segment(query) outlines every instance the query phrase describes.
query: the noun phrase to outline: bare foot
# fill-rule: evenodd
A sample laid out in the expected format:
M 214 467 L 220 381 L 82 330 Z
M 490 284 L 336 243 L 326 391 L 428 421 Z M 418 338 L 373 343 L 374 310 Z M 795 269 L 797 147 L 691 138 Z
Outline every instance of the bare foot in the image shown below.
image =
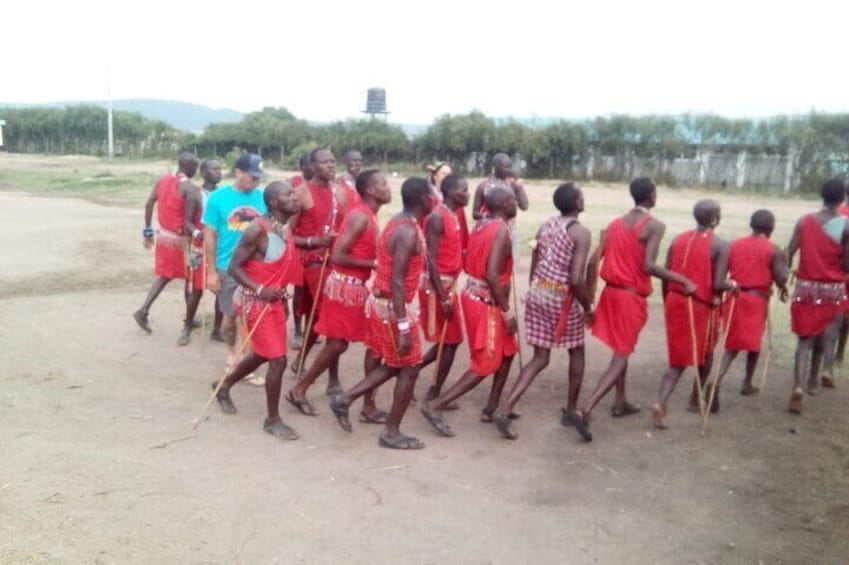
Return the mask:
M 668 429 L 668 426 L 666 422 L 666 410 L 658 404 L 653 405 L 653 423 L 655 428 L 660 429 Z

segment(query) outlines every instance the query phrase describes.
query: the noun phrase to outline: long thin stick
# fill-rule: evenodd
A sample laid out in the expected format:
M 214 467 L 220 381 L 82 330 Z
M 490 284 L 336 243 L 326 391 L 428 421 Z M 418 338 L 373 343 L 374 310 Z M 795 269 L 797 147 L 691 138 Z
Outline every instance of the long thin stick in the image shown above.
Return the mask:
M 524 366 L 522 351 L 522 345 L 519 327 L 519 320 L 517 290 L 515 276 L 515 270 L 512 274 L 512 287 L 513 295 L 514 311 L 516 326 L 516 337 L 518 345 L 519 367 L 521 372 Z
M 443 320 L 442 328 L 437 350 L 437 355 L 432 377 L 432 386 L 436 386 L 438 379 L 444 346 L 445 344 L 445 339 L 448 327 L 448 320 Z
M 264 316 L 269 310 L 271 306 L 271 302 L 266 302 L 256 321 L 241 343 L 235 354 L 234 359 L 238 360 L 244 351 L 252 336 L 258 327 Z M 195 431 L 202 421 L 213 401 L 216 397 L 222 386 L 227 375 L 235 364 L 233 365 L 228 365 L 223 376 L 219 380 L 216 387 L 212 393 L 199 417 L 194 421 L 192 430 Z
M 716 393 L 718 378 L 721 361 L 715 365 L 713 377 L 710 382 L 712 383 L 706 409 L 703 415 L 703 425 L 701 435 L 705 434 L 711 406 Z M 721 352 L 724 352 L 727 343 L 728 333 L 733 317 L 736 304 L 736 297 L 732 295 L 731 300 L 731 304 L 729 310 L 728 320 L 722 329 L 723 330 Z
M 698 349 L 696 339 L 695 319 L 694 317 L 693 300 L 692 296 L 688 296 L 687 301 L 689 322 L 691 338 L 693 358 L 693 364 L 695 371 L 694 382 L 698 392 L 698 396 L 700 413 L 704 415 L 705 408 L 703 391 L 699 379 L 698 369 L 699 365 L 698 358 Z
M 303 363 L 305 355 L 306 347 L 313 325 L 316 309 L 323 289 L 324 275 L 330 254 L 329 250 L 325 255 L 320 269 L 319 278 L 317 289 L 311 306 L 311 310 L 310 314 L 304 335 L 305 339 L 298 356 L 298 368 L 297 375 L 299 381 L 304 371 Z
M 773 350 L 772 329 L 770 309 L 770 301 L 767 305 L 767 351 L 762 374 L 759 385 L 759 390 L 762 398 L 765 388 L 771 356 Z
M 201 352 L 205 352 L 205 345 L 207 340 L 205 339 L 207 322 L 203 310 L 202 305 L 206 287 L 207 265 L 205 248 L 202 253 L 202 272 L 201 293 L 197 310 L 201 313 Z M 213 302 L 213 311 L 214 309 L 214 300 Z

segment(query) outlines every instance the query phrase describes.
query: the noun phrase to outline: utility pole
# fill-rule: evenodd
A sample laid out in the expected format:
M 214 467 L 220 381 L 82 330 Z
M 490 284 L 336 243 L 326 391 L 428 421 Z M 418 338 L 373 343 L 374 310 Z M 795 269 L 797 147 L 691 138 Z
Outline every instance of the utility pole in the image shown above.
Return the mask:
M 108 156 L 110 159 L 114 157 L 114 147 L 113 124 L 113 117 L 111 93 L 111 68 L 107 65 L 107 124 L 108 146 Z

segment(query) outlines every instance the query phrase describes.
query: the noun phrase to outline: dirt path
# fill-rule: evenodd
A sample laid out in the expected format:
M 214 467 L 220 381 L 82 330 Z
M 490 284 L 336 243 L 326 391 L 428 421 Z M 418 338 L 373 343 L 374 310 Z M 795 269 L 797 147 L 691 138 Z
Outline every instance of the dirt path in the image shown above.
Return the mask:
M 790 367 L 775 365 L 768 392 L 750 400 L 736 394 L 742 366 L 735 366 L 708 435 L 701 439 L 697 419 L 684 411 L 685 386 L 674 396 L 668 432 L 655 433 L 645 413 L 622 422 L 608 417 L 609 398 L 599 407 L 592 427 L 597 441 L 585 445 L 556 421 L 565 393 L 566 354 L 560 351 L 521 404 L 520 440 L 508 443 L 476 418 L 488 391 L 484 385 L 462 400 L 462 410 L 448 417 L 460 435 L 453 439 L 437 438 L 415 408 L 407 416 L 404 428 L 427 442 L 423 452 L 399 453 L 377 447 L 377 428 L 356 424 L 352 436 L 340 431 L 327 408 L 320 382 L 311 395 L 322 416 L 306 419 L 284 405 L 282 415 L 303 437 L 285 445 L 260 432 L 265 403 L 262 391 L 243 385 L 233 392 L 240 414 L 225 418 L 216 408 L 193 438 L 190 428 L 224 359 L 223 347 L 197 339 L 187 348 L 176 348 L 182 305 L 178 287 L 168 288 L 152 311 L 153 336 L 142 335 L 130 319 L 151 281 L 151 258 L 139 245 L 140 211 L 98 206 L 87 202 L 0 192 L 0 338 L 0 563 L 605 563 L 844 563 L 849 555 L 849 414 L 849 381 L 841 377 L 838 390 L 806 399 L 805 415 L 793 418 L 785 412 Z M 665 360 L 662 312 L 654 305 L 649 325 L 631 365 L 631 395 L 645 407 L 653 400 Z M 594 385 L 610 354 L 590 338 L 585 393 Z M 359 377 L 363 349 L 354 346 L 343 359 L 343 380 L 350 385 Z M 387 405 L 391 390 L 381 390 L 381 405 Z M 465 367 L 466 352 L 460 351 L 458 370 Z M 422 397 L 430 371 L 417 387 Z

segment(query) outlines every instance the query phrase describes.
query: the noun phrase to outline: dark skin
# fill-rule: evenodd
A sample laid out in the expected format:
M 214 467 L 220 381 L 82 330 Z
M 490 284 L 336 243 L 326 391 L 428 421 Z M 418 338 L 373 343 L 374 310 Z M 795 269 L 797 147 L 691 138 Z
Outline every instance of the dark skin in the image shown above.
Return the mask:
M 311 167 L 314 173 L 310 183 L 326 190 L 335 190 L 336 200 L 340 211 L 347 210 L 347 194 L 341 183 L 336 182 L 336 161 L 332 152 L 326 148 L 315 153 L 315 157 Z M 309 237 L 299 236 L 293 236 L 296 246 L 303 249 L 326 249 L 328 253 L 337 235 L 333 230 L 333 226 L 325 226 L 326 231 L 322 234 Z M 309 210 L 315 205 L 308 186 L 305 182 L 296 189 L 302 210 Z M 317 320 L 315 318 L 303 345 L 303 359 L 306 359 L 318 336 L 313 329 Z M 330 366 L 330 381 L 338 383 L 338 360 Z M 293 229 L 297 226 L 301 213 L 297 213 L 289 220 L 289 224 Z M 293 370 L 297 371 L 301 368 L 293 366 Z
M 351 150 L 346 153 L 345 157 L 345 161 L 348 179 L 352 185 L 355 183 L 357 177 L 361 171 L 363 162 L 363 158 L 360 152 L 355 150 Z
M 222 170 L 220 162 L 216 160 L 208 160 L 205 167 L 201 165 L 201 173 L 203 180 L 202 189 L 209 193 L 214 192 L 222 178 Z M 220 333 L 223 315 L 216 296 L 213 327 L 210 335 L 211 339 L 218 341 L 224 341 Z M 191 206 L 202 206 L 202 194 L 200 199 L 196 200 Z M 193 316 L 187 318 L 193 320 Z M 189 206 L 187 201 L 187 207 Z
M 502 189 L 494 189 L 487 194 L 487 207 L 489 211 L 489 217 L 502 223 L 495 235 L 490 255 L 487 260 L 486 275 L 485 279 L 489 287 L 493 303 L 504 312 L 510 311 L 510 283 L 502 284 L 501 279 L 507 268 L 507 260 L 512 256 L 512 241 L 507 222 L 515 217 L 517 208 L 515 196 L 512 192 Z M 480 376 L 468 370 L 453 386 L 432 401 L 425 401 L 422 411 L 435 428 L 443 435 L 449 437 L 455 434 L 443 420 L 439 412 L 481 383 L 486 375 Z M 493 378 L 493 384 L 487 404 L 483 411 L 486 414 L 492 414 L 498 405 L 509 371 L 513 359 L 513 355 L 504 357 Z M 517 331 L 516 318 L 504 319 L 505 330 L 508 335 L 515 335 Z
M 528 199 L 522 180 L 512 168 L 513 163 L 508 155 L 501 153 L 497 153 L 493 158 L 493 176 L 507 184 L 513 190 L 516 200 L 518 208 L 524 211 L 528 211 L 529 203 Z M 486 180 L 477 187 L 475 193 L 472 208 L 472 217 L 476 220 L 483 218 L 482 207 L 485 195 Z
M 186 203 L 185 207 L 187 212 L 192 198 L 200 190 L 189 180 L 196 174 L 199 162 L 195 156 L 182 158 L 178 165 L 178 171 L 188 177 L 179 183 L 178 191 Z M 147 316 L 151 306 L 172 279 L 164 277 L 157 277 L 150 289 L 140 309 L 136 314 L 144 318 L 145 325 L 147 325 Z M 189 284 L 188 281 L 184 293 L 188 311 L 193 303 L 194 307 L 191 317 L 187 317 L 185 324 L 191 327 L 200 296 L 201 290 L 189 292 Z M 157 204 L 158 198 L 156 186 L 154 186 L 146 203 L 144 216 L 145 226 L 151 226 L 154 208 Z M 192 217 L 185 214 L 181 235 L 190 236 L 196 228 L 192 222 Z M 143 245 L 147 250 L 154 246 L 154 237 L 144 237 Z M 144 330 L 150 332 L 149 325 Z
M 629 356 L 614 353 L 610 363 L 602 374 L 594 391 L 584 405 L 575 412 L 576 417 L 581 418 L 584 424 L 588 424 L 588 418 L 594 408 L 609 391 L 615 387 L 614 408 L 625 414 L 632 413 L 634 408 L 626 399 L 626 376 Z M 688 296 L 696 290 L 695 284 L 687 278 L 670 271 L 657 263 L 660 243 L 665 232 L 665 225 L 654 217 L 646 222 L 638 240 L 646 248 L 645 261 L 642 267 L 644 272 L 663 281 L 674 281 L 683 285 Z M 643 201 L 635 202 L 636 207 L 623 216 L 624 223 L 631 229 L 644 218 L 646 212 L 637 207 L 652 209 L 656 202 L 656 190 Z M 603 249 L 594 257 L 603 258 L 605 249 Z M 598 266 L 593 264 L 589 268 L 597 272 Z
M 727 280 L 729 244 L 717 237 L 713 237 L 711 241 L 712 288 L 714 295 L 713 304 L 716 308 L 721 304 L 720 295 L 726 291 L 732 291 L 736 288 L 733 283 Z M 662 429 L 667 427 L 665 420 L 668 401 L 686 367 L 669 367 L 662 378 L 657 403 L 654 409 L 655 427 Z M 720 224 L 720 207 L 714 203 L 706 204 L 700 209 L 701 202 L 696 206 L 697 232 L 702 233 L 711 231 Z M 706 356 L 702 364 L 697 367 L 699 386 L 704 386 L 708 379 L 713 360 L 713 354 L 711 350 Z M 668 250 L 666 263 L 667 269 L 672 264 L 674 253 L 674 241 Z M 668 292 L 668 281 L 664 281 L 663 288 L 664 298 Z M 696 391 L 696 403 L 698 396 L 698 391 Z
M 770 268 L 774 282 L 780 290 L 780 302 L 787 302 L 787 291 L 786 286 L 789 276 L 789 270 L 784 253 L 777 245 L 773 245 L 773 253 L 770 263 Z M 759 358 L 759 351 L 748 351 L 747 355 L 744 381 L 740 393 L 744 395 L 756 394 L 760 390 L 753 385 L 752 381 Z M 722 358 L 718 377 L 717 388 L 740 351 L 726 349 Z M 769 239 L 774 229 L 774 221 L 763 227 L 753 229 L 753 236 Z
M 337 415 L 337 419 L 347 432 L 351 429 L 347 417 L 347 410 L 358 397 L 374 390 L 392 377 L 397 377 L 392 405 L 382 437 L 391 443 L 405 437 L 405 448 L 420 448 L 424 446 L 414 438 L 405 436 L 400 432 L 400 424 L 412 397 L 419 370 L 418 365 L 401 367 L 392 367 L 381 363 L 370 371 L 366 377 L 344 394 L 331 399 L 331 406 Z M 396 319 L 406 318 L 406 304 L 404 284 L 411 257 L 421 255 L 425 250 L 419 239 L 417 229 L 405 221 L 395 228 L 388 242 L 388 250 L 392 258 L 392 275 L 391 296 L 392 310 Z M 411 206 L 405 206 L 401 213 L 392 219 L 411 218 L 418 224 L 423 217 L 431 212 L 433 204 L 429 191 Z M 401 357 L 412 352 L 412 338 L 410 332 L 398 332 L 396 346 Z
M 591 325 L 594 318 L 591 299 L 587 285 L 587 264 L 592 237 L 589 230 L 575 221 L 566 230 L 574 245 L 570 273 L 570 286 L 573 298 L 584 307 L 586 324 Z M 517 380 L 507 396 L 499 405 L 493 417 L 498 427 L 507 438 L 515 440 L 518 436 L 509 420 L 508 416 L 515 408 L 520 399 L 539 373 L 547 367 L 550 361 L 550 348 L 535 346 L 533 358 L 522 369 Z M 566 411 L 573 412 L 577 409 L 577 403 L 583 378 L 585 362 L 584 346 L 569 349 L 569 387 Z M 563 217 L 577 220 L 578 216 L 584 209 L 583 195 L 579 192 L 574 208 L 562 213 Z M 533 280 L 539 261 L 539 248 L 535 248 L 532 257 L 529 281 Z
M 292 301 L 292 305 L 295 333 L 296 337 L 300 338 L 304 335 L 302 326 L 303 316 L 299 313 L 301 309 L 300 304 L 303 297 L 303 286 L 295 286 Z M 314 170 L 312 164 L 308 157 L 305 159 L 301 158 L 300 167 L 302 179 L 308 182 L 314 177 Z
M 795 364 L 794 371 L 795 385 L 794 394 L 802 391 L 805 386 L 810 393 L 816 389 L 820 375 L 820 367 L 823 363 L 824 372 L 830 379 L 833 375 L 834 353 L 835 346 L 843 320 L 843 316 L 838 316 L 826 329 L 821 335 L 808 337 L 799 336 L 795 356 Z M 792 266 L 794 256 L 800 249 L 801 227 L 802 218 L 795 225 L 793 234 L 786 250 L 788 264 Z M 821 225 L 839 216 L 838 203 L 824 203 L 823 208 L 813 215 Z M 843 231 L 841 240 L 843 271 L 849 271 L 849 222 L 847 222 Z
M 371 269 L 376 269 L 376 260 L 353 257 L 351 253 L 356 243 L 365 233 L 369 225 L 369 215 L 360 211 L 353 211 L 349 215 L 344 229 L 333 246 L 330 261 L 335 266 Z M 349 343 L 342 339 L 328 337 L 325 346 L 320 350 L 313 363 L 289 393 L 298 402 L 306 401 L 306 394 L 309 388 L 321 374 L 339 360 L 340 356 L 348 349 Z M 364 202 L 377 214 L 382 205 L 387 204 L 391 199 L 391 189 L 383 174 L 372 177 L 372 181 L 361 196 Z M 375 418 L 379 412 L 375 403 L 376 389 L 365 394 L 362 414 L 368 418 Z M 337 380 L 328 382 L 328 391 L 341 388 Z M 374 362 L 366 359 L 364 363 L 367 375 Z M 371 354 L 367 349 L 367 355 Z
M 227 413 L 236 412 L 229 394 L 232 386 L 267 362 L 268 366 L 265 385 L 268 413 L 264 427 L 273 430 L 274 435 L 287 439 L 296 439 L 298 435 L 281 421 L 278 410 L 283 372 L 287 361 L 285 356 L 269 359 L 250 351 L 236 364 L 225 378 L 217 395 L 218 401 Z M 233 278 L 243 286 L 258 292 L 257 299 L 271 303 L 285 299 L 285 288 L 273 288 L 262 285 L 250 277 L 244 270 L 245 264 L 250 261 L 263 261 L 268 247 L 268 233 L 256 222 L 252 222 L 242 236 L 232 258 L 228 271 Z M 269 213 L 265 216 L 267 220 L 276 220 L 280 227 L 279 234 L 291 237 L 289 233 L 281 230 L 291 216 L 299 210 L 298 198 L 293 189 L 286 184 L 274 194 L 266 195 Z M 267 191 L 276 189 L 267 187 Z
M 436 258 L 445 236 L 445 227 L 442 215 L 435 211 L 428 216 L 425 225 L 425 233 L 427 248 L 427 260 L 431 291 L 436 292 L 445 320 L 450 320 L 455 314 L 449 294 L 450 289 L 443 288 L 436 263 Z M 435 382 L 428 390 L 426 400 L 433 400 L 439 395 L 452 366 L 459 344 L 444 344 L 440 363 Z M 468 183 L 463 179 L 458 185 L 444 195 L 444 205 L 454 214 L 458 209 L 467 205 L 469 198 Z M 436 361 L 439 347 L 437 342 L 424 354 L 420 369 Z

